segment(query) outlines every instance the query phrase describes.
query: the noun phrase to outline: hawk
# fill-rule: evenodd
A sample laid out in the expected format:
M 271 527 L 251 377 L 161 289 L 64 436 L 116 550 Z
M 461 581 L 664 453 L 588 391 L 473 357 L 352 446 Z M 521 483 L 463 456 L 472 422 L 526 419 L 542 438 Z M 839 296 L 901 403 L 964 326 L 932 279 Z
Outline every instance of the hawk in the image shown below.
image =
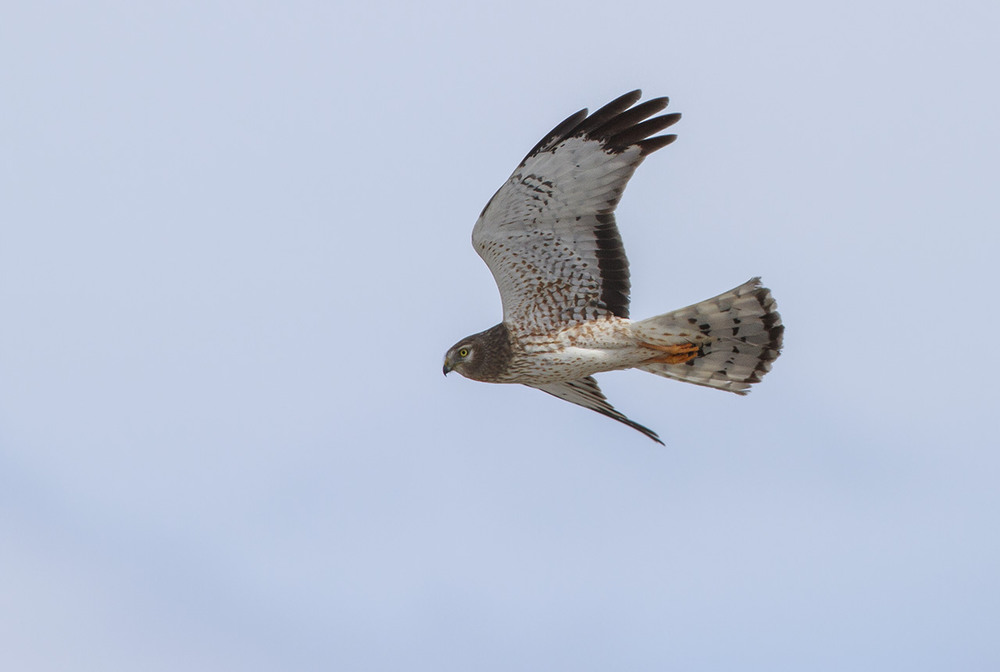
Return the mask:
M 490 269 L 501 293 L 503 320 L 496 326 L 458 341 L 445 355 L 443 373 L 455 370 L 468 379 L 493 383 L 521 383 L 603 414 L 633 428 L 662 445 L 657 433 L 620 413 L 607 401 L 592 374 L 635 368 L 672 379 L 742 394 L 768 372 L 780 352 L 784 328 L 770 292 L 757 277 L 723 294 L 685 308 L 640 321 L 629 320 L 629 266 L 613 213 L 630 178 L 646 156 L 676 140 L 676 135 L 655 135 L 679 121 L 681 114 L 656 115 L 668 106 L 668 98 L 655 98 L 637 105 L 642 93 L 637 90 L 621 96 L 589 116 L 585 108 L 560 123 L 533 148 L 482 211 L 472 231 L 472 244 Z

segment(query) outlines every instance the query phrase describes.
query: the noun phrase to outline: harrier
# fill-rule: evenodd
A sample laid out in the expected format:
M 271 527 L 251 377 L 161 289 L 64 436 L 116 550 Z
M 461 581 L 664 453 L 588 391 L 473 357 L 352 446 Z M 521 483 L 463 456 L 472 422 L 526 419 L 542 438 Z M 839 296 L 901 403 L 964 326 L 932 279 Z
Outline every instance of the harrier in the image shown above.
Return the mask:
M 634 368 L 673 379 L 742 394 L 768 372 L 780 352 L 784 328 L 769 290 L 755 278 L 714 298 L 669 313 L 639 321 L 629 320 L 629 266 L 613 213 L 632 174 L 647 155 L 675 141 L 676 135 L 655 135 L 679 121 L 681 114 L 656 115 L 667 107 L 668 98 L 656 98 L 637 105 L 642 93 L 637 90 L 620 97 L 591 115 L 584 108 L 555 127 L 529 153 L 485 207 L 473 229 L 472 244 L 491 270 L 501 295 L 504 320 L 496 326 L 460 340 L 446 353 L 443 369 L 482 382 L 523 384 L 606 415 L 635 429 L 662 444 L 656 432 L 626 417 L 609 403 L 592 375 L 601 372 Z

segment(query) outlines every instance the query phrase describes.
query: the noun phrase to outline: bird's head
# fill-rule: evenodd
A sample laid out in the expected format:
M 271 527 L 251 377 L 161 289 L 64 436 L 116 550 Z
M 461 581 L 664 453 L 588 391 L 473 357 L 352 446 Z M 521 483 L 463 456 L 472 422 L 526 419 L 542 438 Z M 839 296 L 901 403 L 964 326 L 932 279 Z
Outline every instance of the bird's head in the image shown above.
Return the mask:
M 476 368 L 478 350 L 475 336 L 470 336 L 460 341 L 450 348 L 447 352 L 444 359 L 443 372 L 445 375 L 454 370 L 466 377 L 470 377 L 468 374 Z
M 511 343 L 507 327 L 502 323 L 490 329 L 462 339 L 448 350 L 444 359 L 443 371 L 445 375 L 454 370 L 466 378 L 486 382 L 503 382 L 502 377 L 507 370 L 511 357 Z

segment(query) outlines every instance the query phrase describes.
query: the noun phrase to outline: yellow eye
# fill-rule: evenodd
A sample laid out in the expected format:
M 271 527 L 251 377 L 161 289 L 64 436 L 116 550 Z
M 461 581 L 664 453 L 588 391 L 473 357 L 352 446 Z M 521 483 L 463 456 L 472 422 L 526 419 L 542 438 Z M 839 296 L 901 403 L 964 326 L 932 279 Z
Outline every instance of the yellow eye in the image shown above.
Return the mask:
M 469 355 L 469 351 L 467 348 L 463 348 L 458 351 L 459 356 L 463 358 L 467 357 Z

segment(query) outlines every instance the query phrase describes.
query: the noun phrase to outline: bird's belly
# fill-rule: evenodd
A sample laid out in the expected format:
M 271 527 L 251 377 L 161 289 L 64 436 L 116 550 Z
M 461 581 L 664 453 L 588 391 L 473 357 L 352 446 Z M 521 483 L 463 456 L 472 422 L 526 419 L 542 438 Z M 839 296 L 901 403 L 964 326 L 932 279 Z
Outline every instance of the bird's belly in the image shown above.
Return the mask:
M 510 381 L 527 384 L 545 384 L 579 379 L 597 373 L 632 368 L 649 356 L 638 348 L 626 325 L 607 325 L 604 329 L 587 329 L 571 328 L 543 342 L 528 340 L 522 343 L 509 371 Z
M 548 383 L 579 379 L 597 373 L 635 366 L 629 361 L 623 361 L 618 353 L 574 347 L 570 347 L 558 352 L 540 352 L 532 354 L 525 353 L 525 367 L 518 367 L 520 370 L 517 382 Z

